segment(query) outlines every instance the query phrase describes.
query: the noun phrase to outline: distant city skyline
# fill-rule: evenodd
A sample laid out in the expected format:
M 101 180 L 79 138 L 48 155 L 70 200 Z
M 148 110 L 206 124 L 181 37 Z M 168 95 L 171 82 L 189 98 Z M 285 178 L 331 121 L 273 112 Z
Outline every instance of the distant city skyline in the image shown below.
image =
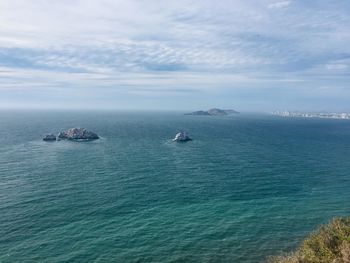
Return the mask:
M 240 111 L 264 111 L 285 110 L 350 112 L 350 48 L 350 2 L 345 0 L 334 1 L 252 0 L 215 1 L 211 0 L 195 1 L 87 0 L 83 1 L 1 0 L 0 5 L 0 108 L 106 109 L 165 110 L 192 110 L 214 108 L 230 108 Z

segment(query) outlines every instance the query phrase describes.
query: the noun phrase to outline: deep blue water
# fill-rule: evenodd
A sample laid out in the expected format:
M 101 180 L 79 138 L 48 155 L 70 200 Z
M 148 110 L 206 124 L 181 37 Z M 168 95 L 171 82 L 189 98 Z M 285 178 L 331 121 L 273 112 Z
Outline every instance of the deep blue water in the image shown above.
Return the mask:
M 0 262 L 258 262 L 262 262 L 269 256 L 294 249 L 311 230 L 335 216 L 350 215 L 350 120 L 297 119 L 245 114 L 229 117 L 184 116 L 180 113 L 94 112 L 41 112 L 1 111 L 0 116 Z M 64 141 L 48 143 L 41 140 L 43 135 L 71 127 L 84 127 L 98 133 L 103 139 L 91 142 L 78 142 Z M 171 138 L 181 129 L 188 131 L 195 140 L 181 144 L 171 142 Z

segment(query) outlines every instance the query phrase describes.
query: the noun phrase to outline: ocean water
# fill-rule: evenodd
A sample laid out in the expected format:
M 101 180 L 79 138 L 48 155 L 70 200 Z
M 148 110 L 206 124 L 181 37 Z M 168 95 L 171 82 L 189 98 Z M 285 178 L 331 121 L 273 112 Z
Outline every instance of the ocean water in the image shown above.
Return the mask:
M 0 262 L 228 262 L 264 262 L 267 256 L 274 255 L 294 249 L 307 234 L 320 224 L 328 222 L 332 217 L 350 215 L 350 120 L 294 119 L 262 115 L 244 114 L 226 117 L 184 116 L 180 113 L 104 112 L 41 112 L 1 111 L 0 116 Z M 97 133 L 103 138 L 92 142 L 44 142 L 40 139 L 46 134 L 71 127 L 84 127 Z M 195 139 L 187 143 L 172 143 L 171 138 L 183 128 Z

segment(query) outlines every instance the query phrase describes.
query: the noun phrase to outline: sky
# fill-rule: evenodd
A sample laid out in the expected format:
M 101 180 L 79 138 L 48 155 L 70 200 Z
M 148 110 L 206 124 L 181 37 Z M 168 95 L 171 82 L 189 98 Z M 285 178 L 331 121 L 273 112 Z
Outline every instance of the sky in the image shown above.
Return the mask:
M 235 109 L 241 111 L 301 110 L 308 111 L 350 111 L 350 0 L 193 0 L 43 0 L 0 0 L 0 108 L 118 109 L 137 110 L 197 110 L 215 107 Z

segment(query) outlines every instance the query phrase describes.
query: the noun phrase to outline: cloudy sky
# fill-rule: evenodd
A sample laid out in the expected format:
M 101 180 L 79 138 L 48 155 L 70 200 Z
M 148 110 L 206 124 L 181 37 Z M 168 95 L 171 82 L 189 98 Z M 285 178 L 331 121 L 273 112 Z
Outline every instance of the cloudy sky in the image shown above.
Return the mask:
M 0 107 L 43 108 L 166 109 L 197 109 L 213 107 L 233 108 L 243 111 L 267 111 L 283 109 L 300 110 L 350 111 L 350 0 L 344 0 L 197 0 L 59 0 L 0 0 Z

